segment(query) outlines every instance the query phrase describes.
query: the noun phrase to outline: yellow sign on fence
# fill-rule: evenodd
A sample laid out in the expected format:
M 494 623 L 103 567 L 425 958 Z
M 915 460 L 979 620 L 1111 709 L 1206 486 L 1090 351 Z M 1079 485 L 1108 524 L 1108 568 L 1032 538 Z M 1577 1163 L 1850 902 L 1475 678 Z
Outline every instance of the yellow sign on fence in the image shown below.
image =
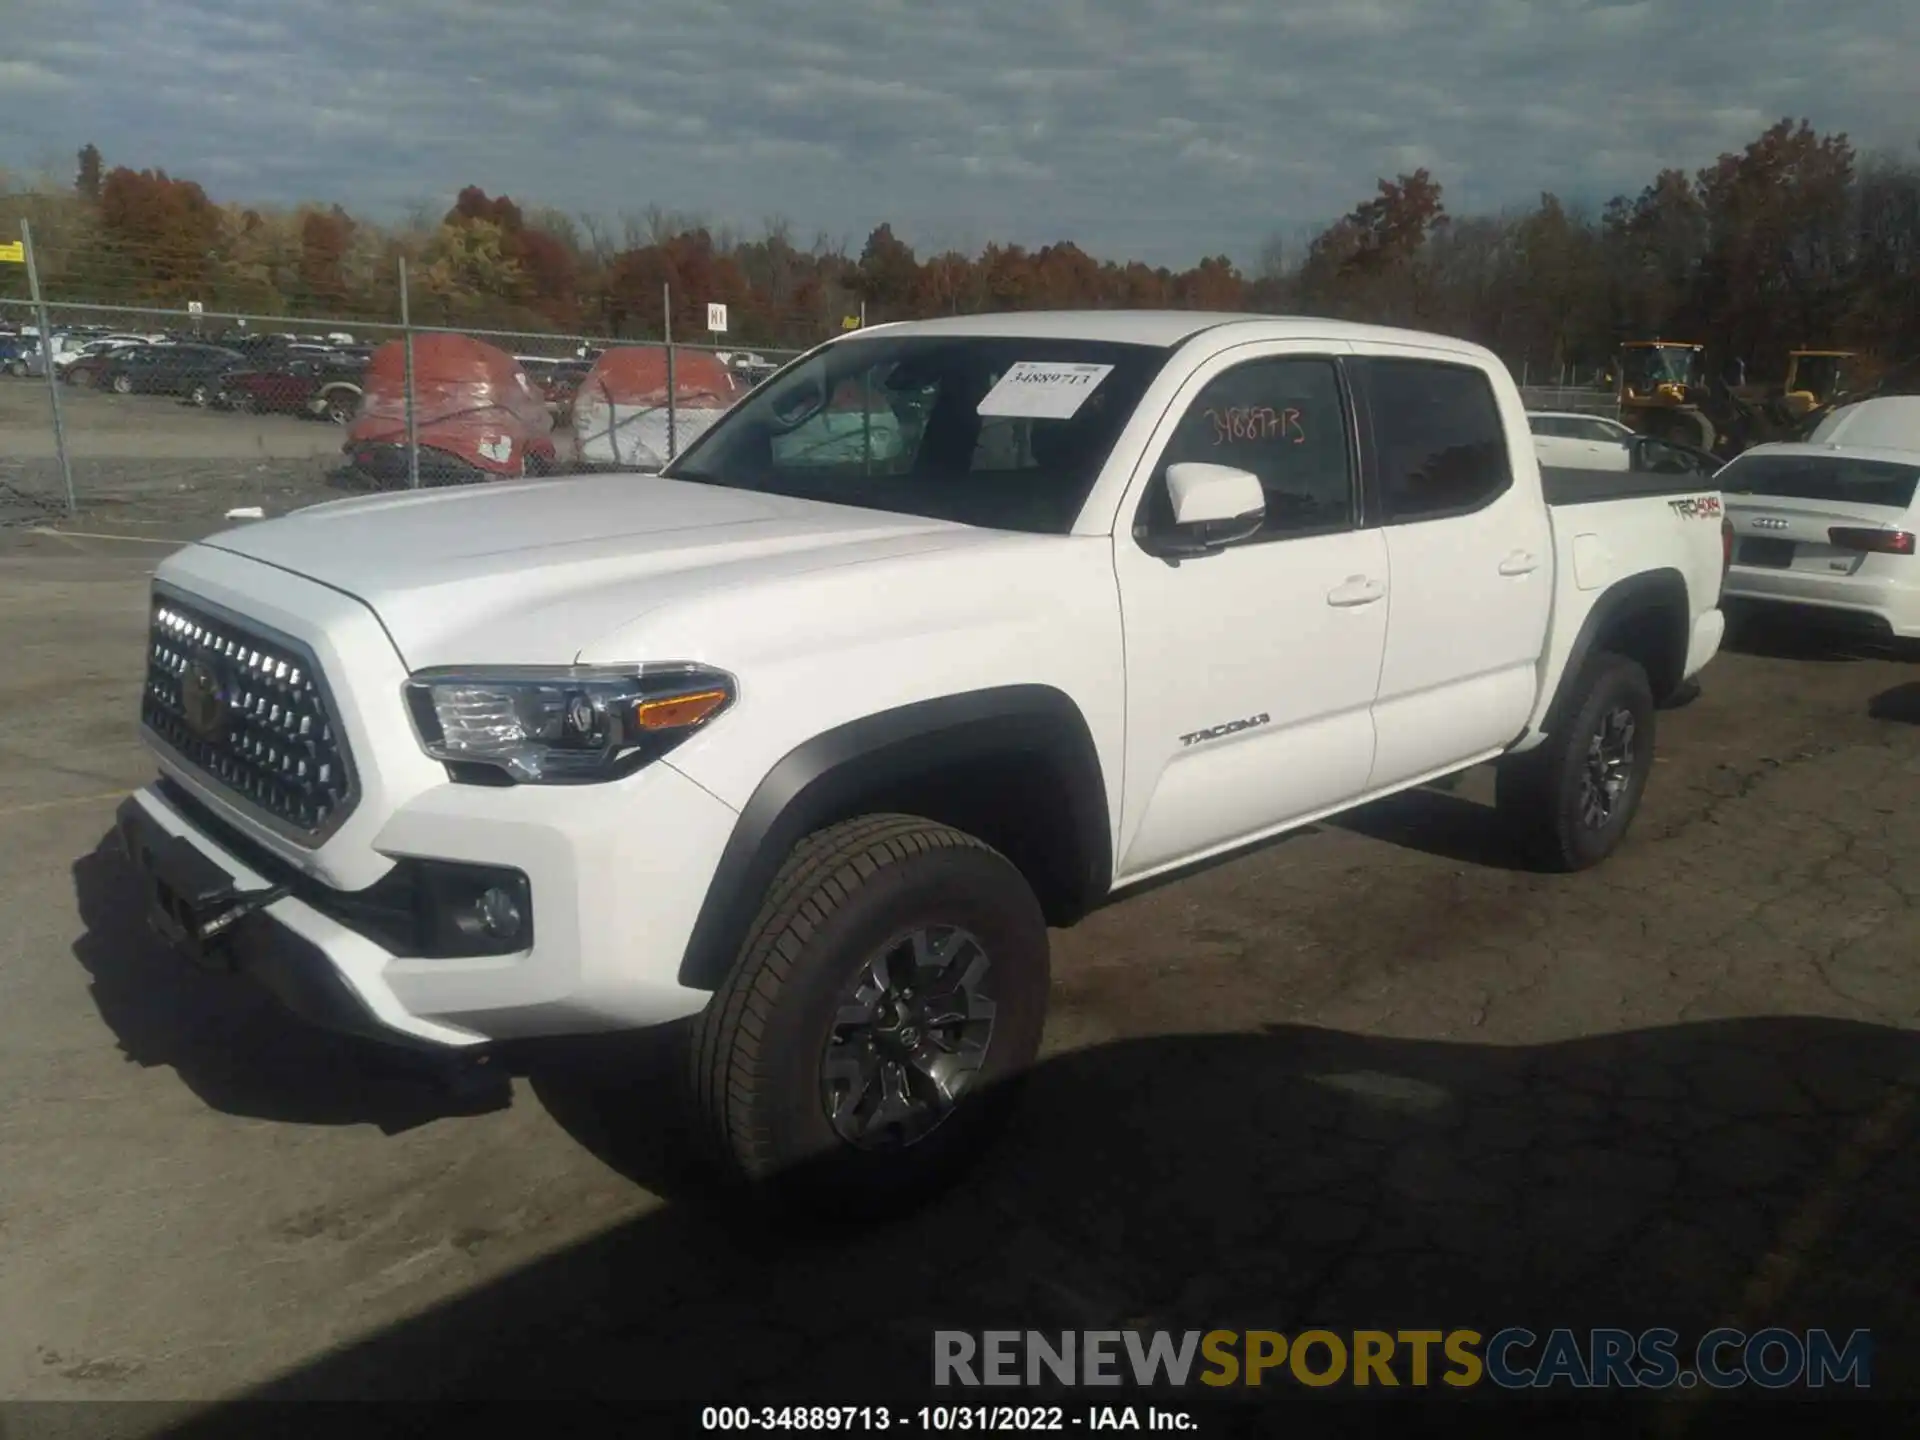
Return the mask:
M 9 244 L 0 244 L 0 262 L 21 264 L 25 264 L 25 248 L 23 242 L 16 241 Z

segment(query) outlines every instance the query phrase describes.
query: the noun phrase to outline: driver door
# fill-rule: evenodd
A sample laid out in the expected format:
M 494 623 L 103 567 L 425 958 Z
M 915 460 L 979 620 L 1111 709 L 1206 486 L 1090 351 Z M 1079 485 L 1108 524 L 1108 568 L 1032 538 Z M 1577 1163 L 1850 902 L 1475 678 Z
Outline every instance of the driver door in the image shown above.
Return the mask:
M 1126 653 L 1127 739 L 1118 880 L 1125 883 L 1340 807 L 1365 792 L 1374 762 L 1373 705 L 1386 641 L 1388 581 L 1386 542 L 1362 514 L 1354 423 L 1336 345 L 1305 351 L 1271 344 L 1239 347 L 1205 366 L 1189 380 L 1148 448 L 1149 459 L 1123 505 L 1114 541 Z M 1209 554 L 1175 558 L 1159 548 L 1173 531 L 1165 469 L 1186 460 L 1250 470 L 1261 479 L 1266 510 L 1260 533 Z

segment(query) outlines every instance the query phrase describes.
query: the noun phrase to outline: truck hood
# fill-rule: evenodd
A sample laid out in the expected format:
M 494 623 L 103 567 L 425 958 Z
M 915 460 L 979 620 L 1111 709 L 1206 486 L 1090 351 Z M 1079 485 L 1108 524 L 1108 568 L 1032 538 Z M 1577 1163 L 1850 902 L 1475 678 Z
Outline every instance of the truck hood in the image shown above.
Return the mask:
M 706 593 L 814 571 L 984 543 L 1003 536 L 951 523 L 648 476 L 612 475 L 441 489 L 336 501 L 211 536 L 200 544 L 278 567 L 357 598 L 378 615 L 410 669 L 449 664 L 548 664 L 573 662 L 600 637 L 666 605 Z

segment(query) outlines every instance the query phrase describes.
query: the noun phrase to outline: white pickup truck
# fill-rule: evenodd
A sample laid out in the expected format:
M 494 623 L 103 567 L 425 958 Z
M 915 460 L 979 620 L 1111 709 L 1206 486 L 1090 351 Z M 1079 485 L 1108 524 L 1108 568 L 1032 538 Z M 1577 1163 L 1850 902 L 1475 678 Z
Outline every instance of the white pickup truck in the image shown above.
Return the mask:
M 815 1194 L 904 1197 L 945 1176 L 987 1135 L 1040 1041 L 1049 987 L 1048 932 L 1149 878 L 1482 762 L 1497 761 L 1499 807 L 1543 865 L 1578 870 L 1619 846 L 1651 772 L 1654 710 L 1717 653 L 1726 548 L 1718 494 L 1691 477 L 1555 472 L 1543 482 L 1518 389 L 1494 354 L 1444 337 L 1293 317 L 1106 312 L 994 315 L 875 327 L 828 342 L 769 378 L 658 476 L 613 475 L 344 500 L 220 534 L 170 555 L 155 574 L 141 726 L 163 775 L 121 807 L 122 836 L 149 885 L 155 924 L 200 961 L 250 973 L 313 1021 L 456 1053 L 523 1038 L 691 1022 L 690 1101 L 733 1175 Z M 878 428 L 907 438 L 874 454 L 805 440 L 845 423 L 831 403 L 851 383 L 867 396 Z

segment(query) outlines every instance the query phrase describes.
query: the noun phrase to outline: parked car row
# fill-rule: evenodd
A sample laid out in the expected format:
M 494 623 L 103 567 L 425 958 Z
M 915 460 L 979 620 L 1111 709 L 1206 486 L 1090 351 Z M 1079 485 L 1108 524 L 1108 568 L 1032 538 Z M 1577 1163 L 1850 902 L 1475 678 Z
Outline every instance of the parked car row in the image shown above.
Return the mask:
M 416 335 L 412 343 L 413 423 L 424 484 L 451 484 L 581 469 L 658 469 L 778 366 L 755 352 L 668 351 L 653 345 L 583 347 L 573 356 L 515 355 L 476 337 L 436 332 Z M 411 483 L 406 451 L 408 365 L 403 340 L 373 348 L 339 332 L 321 336 L 227 332 L 209 339 L 75 330 L 56 333 L 51 348 L 57 377 L 69 384 L 127 395 L 156 393 L 215 410 L 311 417 L 348 428 L 344 452 L 351 468 L 375 486 Z M 0 368 L 19 375 L 44 374 L 37 337 L 0 337 Z M 828 411 L 843 411 L 843 396 Z

